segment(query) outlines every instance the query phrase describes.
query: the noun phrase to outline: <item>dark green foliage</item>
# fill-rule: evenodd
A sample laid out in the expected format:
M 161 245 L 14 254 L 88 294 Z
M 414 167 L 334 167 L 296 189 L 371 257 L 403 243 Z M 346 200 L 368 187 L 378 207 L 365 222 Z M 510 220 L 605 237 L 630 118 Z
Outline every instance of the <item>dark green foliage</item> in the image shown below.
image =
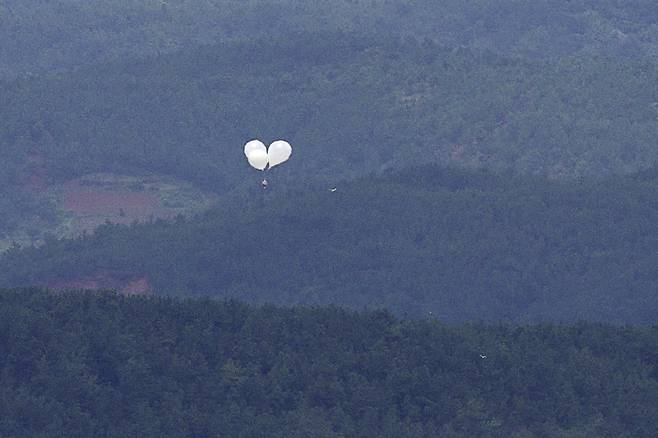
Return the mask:
M 658 331 L 654 328 L 618 328 L 602 325 L 516 327 L 445 326 L 435 321 L 402 321 L 385 312 L 353 313 L 334 308 L 308 309 L 253 308 L 235 302 L 191 301 L 122 297 L 111 294 L 49 294 L 33 290 L 0 291 L 0 435 L 15 437 L 51 436 L 330 437 L 540 437 L 606 437 L 653 438 L 658 424 Z
M 255 181 L 251 193 L 229 200 L 219 208 L 195 219 L 141 224 L 129 227 L 109 225 L 100 228 L 94 236 L 64 241 L 53 241 L 39 249 L 11 250 L 0 262 L 0 285 L 12 287 L 76 279 L 105 272 L 123 278 L 147 277 L 160 294 L 235 297 L 254 302 L 336 304 L 354 307 L 384 307 L 403 314 L 424 315 L 431 312 L 442 320 L 576 321 L 581 319 L 622 323 L 655 323 L 658 312 L 658 258 L 658 178 L 649 171 L 637 176 L 612 178 L 595 183 L 551 183 L 542 179 L 427 167 L 344 183 L 332 194 L 324 187 L 287 191 L 275 181 L 265 194 Z

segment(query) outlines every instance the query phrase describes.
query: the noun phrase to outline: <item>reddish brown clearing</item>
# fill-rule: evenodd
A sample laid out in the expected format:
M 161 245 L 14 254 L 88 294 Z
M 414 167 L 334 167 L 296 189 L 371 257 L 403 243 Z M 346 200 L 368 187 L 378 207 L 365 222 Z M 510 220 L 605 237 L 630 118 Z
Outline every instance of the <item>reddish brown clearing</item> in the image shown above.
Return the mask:
M 69 280 L 55 280 L 42 282 L 38 285 L 57 291 L 70 290 L 114 290 L 124 295 L 150 295 L 154 292 L 151 284 L 146 276 L 126 279 L 120 279 L 114 276 L 110 272 L 104 271 L 100 271 L 93 274 Z
M 157 197 L 146 193 L 142 193 L 126 191 L 117 191 L 113 192 L 92 187 L 81 186 L 77 181 L 66 184 L 66 191 L 63 205 L 65 209 L 82 216 L 91 215 L 114 216 L 118 215 L 125 218 L 129 221 L 136 220 L 144 220 L 154 213 L 159 205 L 159 201 Z

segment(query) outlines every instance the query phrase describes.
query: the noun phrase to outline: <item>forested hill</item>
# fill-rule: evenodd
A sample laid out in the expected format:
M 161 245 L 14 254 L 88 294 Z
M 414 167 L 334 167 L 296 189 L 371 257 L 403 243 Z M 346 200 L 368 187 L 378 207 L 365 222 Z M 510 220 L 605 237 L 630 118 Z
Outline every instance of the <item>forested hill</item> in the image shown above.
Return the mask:
M 658 330 L 654 328 L 616 328 L 604 325 L 514 327 L 473 325 L 449 327 L 435 321 L 399 320 L 384 312 L 352 313 L 334 308 L 286 309 L 249 307 L 235 302 L 191 301 L 122 297 L 110 294 L 50 294 L 32 290 L 0 291 L 0 435 L 15 437 L 78 437 L 101 436 L 142 437 L 369 437 L 577 437 L 654 438 L 658 425 Z
M 80 66 L 128 57 L 140 57 L 229 40 L 247 40 L 302 31 L 341 32 L 363 32 L 376 36 L 389 35 L 433 40 L 445 45 L 494 50 L 500 53 L 539 58 L 551 58 L 570 55 L 658 56 L 658 13 L 653 0 L 591 0 L 577 1 L 551 0 L 522 1 L 514 0 L 443 1 L 427 0 L 334 0 L 330 4 L 324 1 L 266 0 L 231 1 L 221 0 L 168 1 L 164 0 L 73 0 L 54 2 L 35 0 L 2 0 L 0 7 L 0 76 L 12 76 L 50 71 L 66 71 Z
M 242 144 L 255 136 L 266 142 L 286 137 L 295 147 L 294 164 L 276 170 L 290 181 L 345 179 L 384 169 L 431 162 L 465 167 L 510 168 L 518 172 L 544 175 L 558 179 L 632 173 L 658 160 L 658 63 L 644 59 L 582 58 L 550 63 L 519 60 L 462 49 L 456 51 L 430 43 L 316 32 L 202 47 L 139 61 L 123 60 L 64 74 L 0 82 L 0 150 L 4 151 L 0 166 L 0 235 L 4 236 L 32 218 L 55 216 L 46 199 L 33 198 L 53 185 L 91 173 L 138 174 L 152 172 L 191 181 L 207 191 L 222 193 L 232 190 L 252 175 L 242 156 Z
M 658 174 L 656 170 L 635 176 L 613 178 L 594 183 L 551 183 L 543 179 L 426 167 L 398 173 L 388 173 L 338 185 L 336 192 L 313 185 L 304 190 L 289 190 L 274 178 L 268 192 L 263 192 L 254 180 L 252 189 L 219 208 L 195 219 L 121 226 L 103 225 L 94 236 L 62 241 L 52 240 L 41 249 L 13 249 L 0 260 L 0 286 L 79 284 L 90 278 L 147 279 L 157 294 L 204 295 L 280 304 L 309 303 L 332 303 L 353 307 L 382 307 L 415 316 L 432 314 L 443 321 L 483 320 L 534 321 L 596 320 L 617 323 L 655 323 L 658 312 L 658 266 L 655 253 L 658 246 Z

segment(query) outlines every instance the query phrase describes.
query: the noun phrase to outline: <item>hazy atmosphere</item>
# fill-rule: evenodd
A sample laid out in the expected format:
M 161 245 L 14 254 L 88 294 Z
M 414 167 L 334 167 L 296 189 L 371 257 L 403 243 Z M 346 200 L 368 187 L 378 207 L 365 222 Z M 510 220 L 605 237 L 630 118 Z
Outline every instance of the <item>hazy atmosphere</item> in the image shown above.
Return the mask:
M 655 437 L 658 430 L 658 4 L 653 0 L 336 0 L 332 1 L 258 0 L 0 0 L 0 429 L 0 437 L 513 437 Z

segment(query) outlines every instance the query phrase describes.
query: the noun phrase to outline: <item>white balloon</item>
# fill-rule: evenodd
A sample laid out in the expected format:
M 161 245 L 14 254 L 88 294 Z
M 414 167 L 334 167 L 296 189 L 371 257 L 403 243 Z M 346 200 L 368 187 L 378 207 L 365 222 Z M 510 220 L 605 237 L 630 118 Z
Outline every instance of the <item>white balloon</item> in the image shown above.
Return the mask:
M 248 159 L 250 154 L 254 151 L 262 151 L 266 153 L 267 153 L 267 151 L 265 145 L 260 141 L 256 139 L 255 139 L 246 143 L 244 147 L 244 152 Z
M 269 146 L 267 154 L 269 161 L 269 167 L 271 168 L 284 162 L 288 160 L 291 155 L 292 151 L 291 145 L 287 141 L 279 140 L 274 142 Z
M 268 153 L 264 150 L 259 149 L 251 150 L 247 156 L 248 161 L 251 166 L 261 171 L 262 171 L 267 167 L 268 161 Z

